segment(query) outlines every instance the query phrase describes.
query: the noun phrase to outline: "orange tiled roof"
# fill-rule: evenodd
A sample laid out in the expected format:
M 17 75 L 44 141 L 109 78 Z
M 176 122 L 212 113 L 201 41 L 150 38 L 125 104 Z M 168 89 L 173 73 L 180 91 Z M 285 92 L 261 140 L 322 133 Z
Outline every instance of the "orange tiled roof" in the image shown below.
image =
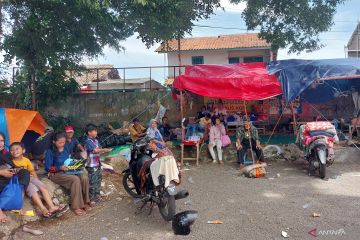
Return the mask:
M 185 38 L 180 40 L 180 48 L 182 51 L 199 50 L 231 49 L 252 48 L 270 48 L 271 45 L 264 40 L 259 38 L 257 33 L 248 33 L 244 34 L 224 35 L 208 37 L 203 37 Z M 159 52 L 168 52 L 177 51 L 178 47 L 178 40 L 174 39 L 162 44 L 154 51 Z

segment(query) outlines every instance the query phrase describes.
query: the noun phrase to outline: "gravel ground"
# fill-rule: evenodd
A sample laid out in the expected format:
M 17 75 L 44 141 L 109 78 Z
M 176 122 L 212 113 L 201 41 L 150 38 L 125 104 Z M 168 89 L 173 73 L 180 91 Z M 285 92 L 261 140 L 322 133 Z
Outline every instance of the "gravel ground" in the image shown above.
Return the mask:
M 176 236 L 172 233 L 171 224 L 162 220 L 157 208 L 149 216 L 147 211 L 138 215 L 134 214 L 137 206 L 132 199 L 124 194 L 120 195 L 123 199 L 115 199 L 105 202 L 86 217 L 73 217 L 70 213 L 61 221 L 50 220 L 44 223 L 39 227 L 46 233 L 40 237 L 34 237 L 21 233 L 18 237 L 22 239 L 100 239 L 104 237 L 108 239 L 206 239 L 210 240 L 221 239 L 284 239 L 281 235 L 282 231 L 286 231 L 291 239 L 315 239 L 307 233 L 313 229 L 317 228 L 318 239 L 360 239 L 360 162 L 339 162 L 328 168 L 328 179 L 324 180 L 306 175 L 306 165 L 300 160 L 293 163 L 285 162 L 273 162 L 267 169 L 267 177 L 259 179 L 249 179 L 239 175 L 235 165 L 229 164 L 222 165 L 207 163 L 202 163 L 199 167 L 191 166 L 185 172 L 181 187 L 190 191 L 189 199 L 177 201 L 177 212 L 189 209 L 199 210 L 199 217 L 192 228 L 192 232 L 186 237 Z M 220 225 L 207 224 L 208 220 L 220 220 L 224 223 Z M 185 205 L 184 201 L 191 199 L 193 205 Z M 319 213 L 320 217 L 312 217 L 312 213 Z M 194 181 L 189 181 L 189 176 Z

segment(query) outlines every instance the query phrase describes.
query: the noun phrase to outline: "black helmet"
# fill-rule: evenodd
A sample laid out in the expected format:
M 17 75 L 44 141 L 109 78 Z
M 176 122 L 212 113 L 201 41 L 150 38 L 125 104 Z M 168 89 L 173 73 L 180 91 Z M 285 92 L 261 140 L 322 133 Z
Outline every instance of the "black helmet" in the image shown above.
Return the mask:
M 198 212 L 194 210 L 186 210 L 188 211 L 181 212 L 175 215 L 172 221 L 172 228 L 175 234 L 178 235 L 188 235 L 190 232 L 190 227 L 195 221 L 198 215 Z

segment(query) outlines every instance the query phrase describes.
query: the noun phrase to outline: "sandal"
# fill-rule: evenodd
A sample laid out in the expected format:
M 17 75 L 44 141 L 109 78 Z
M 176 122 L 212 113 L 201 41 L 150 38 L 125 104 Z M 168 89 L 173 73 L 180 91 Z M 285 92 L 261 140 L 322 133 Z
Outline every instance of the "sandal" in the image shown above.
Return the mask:
M 65 210 L 66 210 L 67 206 L 68 205 L 64 205 L 60 206 L 56 206 L 59 208 L 53 211 L 50 211 L 50 213 L 55 214 L 62 212 Z
M 87 204 L 85 204 L 84 209 L 83 207 L 84 211 L 91 211 L 92 210 L 91 203 Z
M 78 216 L 82 216 L 86 215 L 86 212 L 81 209 L 77 209 L 72 211 Z

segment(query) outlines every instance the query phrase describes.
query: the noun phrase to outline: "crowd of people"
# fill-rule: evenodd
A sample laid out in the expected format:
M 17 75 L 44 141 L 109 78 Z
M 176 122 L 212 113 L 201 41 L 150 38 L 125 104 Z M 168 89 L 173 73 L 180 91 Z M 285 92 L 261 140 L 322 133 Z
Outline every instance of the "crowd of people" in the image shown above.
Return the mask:
M 49 179 L 55 183 L 70 191 L 70 207 L 75 214 L 82 216 L 101 200 L 100 193 L 102 174 L 101 169 L 100 154 L 109 152 L 112 150 L 107 148 L 102 148 L 97 139 L 97 127 L 93 124 L 88 124 L 85 129 L 86 139 L 84 146 L 74 137 L 74 128 L 68 125 L 63 131 L 55 133 L 51 128 L 47 129 L 46 133 L 39 138 L 32 148 L 32 159 L 43 161 L 45 170 Z M 23 197 L 28 196 L 44 218 L 49 218 L 58 213 L 67 210 L 67 205 L 54 205 L 54 204 L 45 184 L 40 180 L 35 170 L 34 165 L 25 155 L 27 155 L 24 144 L 20 142 L 13 142 L 7 149 L 5 145 L 8 136 L 0 132 L 0 194 L 8 184 L 13 176 L 17 175 L 19 184 L 22 185 Z M 75 152 L 81 152 L 86 160 L 84 168 L 78 169 L 73 171 L 68 164 Z M 0 206 L 0 222 L 4 222 L 8 221 L 7 217 Z M 23 215 L 27 212 L 22 208 L 19 213 Z

